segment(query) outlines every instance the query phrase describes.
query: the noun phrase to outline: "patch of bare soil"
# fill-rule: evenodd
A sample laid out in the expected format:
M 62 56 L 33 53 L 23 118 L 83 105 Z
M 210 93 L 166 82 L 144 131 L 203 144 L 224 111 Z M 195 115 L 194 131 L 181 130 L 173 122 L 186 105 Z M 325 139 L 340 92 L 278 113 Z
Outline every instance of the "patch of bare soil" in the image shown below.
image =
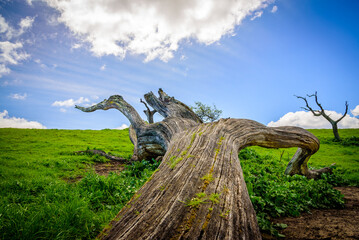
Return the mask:
M 344 195 L 345 203 L 345 207 L 342 209 L 332 209 L 322 210 L 314 209 L 309 213 L 305 213 L 297 217 L 287 217 L 274 219 L 273 223 L 283 223 L 289 226 L 285 229 L 279 231 L 286 236 L 284 239 L 306 240 L 313 239 L 359 239 L 359 187 L 337 187 L 336 189 L 340 191 Z M 270 239 L 269 237 L 263 236 L 264 239 Z
M 106 176 L 111 172 L 119 173 L 120 172 L 124 169 L 125 164 L 122 163 L 117 161 L 108 161 L 110 162 L 102 163 L 98 163 L 94 165 L 95 171 L 96 173 L 100 175 L 104 175 Z
M 94 165 L 94 169 L 97 174 L 107 176 L 111 172 L 119 173 L 120 172 L 125 169 L 125 164 L 118 161 L 108 161 L 110 162 L 102 163 L 97 163 Z M 72 183 L 80 181 L 83 177 L 84 176 L 79 176 L 75 178 L 70 178 L 64 179 L 67 181 Z M 89 169 L 91 169 L 93 167 L 89 165 Z

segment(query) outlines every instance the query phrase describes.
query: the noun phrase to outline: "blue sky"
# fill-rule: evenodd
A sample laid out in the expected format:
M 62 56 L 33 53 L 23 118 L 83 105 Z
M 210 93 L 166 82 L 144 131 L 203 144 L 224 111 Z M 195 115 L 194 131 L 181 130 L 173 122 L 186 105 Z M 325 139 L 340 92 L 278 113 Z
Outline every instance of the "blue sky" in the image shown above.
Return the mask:
M 82 0 L 7 1 L 2 0 L 0 7 L 0 127 L 28 127 L 68 129 L 97 129 L 125 127 L 129 122 L 118 110 L 99 111 L 91 113 L 84 113 L 74 109 L 74 104 L 90 105 L 116 94 L 121 95 L 143 115 L 144 105 L 139 102 L 145 93 L 163 88 L 168 94 L 189 105 L 197 101 L 210 105 L 214 104 L 223 111 L 223 117 L 252 119 L 270 126 L 293 125 L 309 128 L 330 128 L 325 119 L 315 118 L 302 110 L 303 102 L 293 95 L 304 96 L 318 91 L 319 100 L 335 119 L 345 110 L 345 101 L 349 102 L 348 116 L 344 118 L 340 128 L 359 128 L 359 13 L 359 1 L 355 0 L 310 0 L 194 1 L 156 1 L 148 0 L 118 1 L 110 0 L 93 2 Z

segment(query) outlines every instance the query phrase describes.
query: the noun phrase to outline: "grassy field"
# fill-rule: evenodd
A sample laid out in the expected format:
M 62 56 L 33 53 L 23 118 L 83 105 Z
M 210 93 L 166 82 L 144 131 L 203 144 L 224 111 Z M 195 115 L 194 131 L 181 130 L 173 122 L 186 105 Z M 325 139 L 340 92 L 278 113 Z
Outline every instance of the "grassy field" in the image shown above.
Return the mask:
M 333 163 L 336 163 L 334 172 L 341 175 L 345 179 L 356 185 L 359 183 L 359 129 L 340 129 L 339 134 L 344 141 L 341 143 L 333 141 L 333 134 L 331 129 L 313 129 L 309 131 L 319 138 L 321 143 L 319 151 L 310 158 L 309 166 L 315 168 L 320 168 L 329 166 Z M 288 163 L 296 151 L 296 148 L 282 149 L 268 149 L 257 147 L 251 147 L 261 155 L 270 155 L 275 159 L 279 159 L 282 157 Z M 357 139 L 351 144 L 346 144 L 348 139 L 353 139 Z
M 107 177 L 97 175 L 93 169 L 94 163 L 108 161 L 102 157 L 86 155 L 77 155 L 73 152 L 96 148 L 127 158 L 131 156 L 133 147 L 129 139 L 127 130 L 56 130 L 0 129 L 0 239 L 91 239 L 95 237 L 151 175 L 159 163 L 144 161 L 127 166 L 121 174 L 111 174 Z M 285 177 L 283 172 L 295 149 L 266 149 L 254 147 L 241 152 L 240 157 L 252 201 L 256 209 L 261 229 L 275 233 L 268 219 L 275 216 L 295 215 L 309 207 L 335 207 L 342 204 L 339 193 L 334 191 L 325 179 L 320 181 L 311 181 L 298 177 Z M 322 142 L 320 150 L 311 159 L 310 166 L 315 168 L 337 163 L 335 171 L 337 177 L 328 179 L 330 183 L 359 185 L 359 148 L 357 138 L 359 138 L 359 128 L 358 129 L 340 130 L 340 135 L 344 139 L 343 143 L 333 142 L 331 130 L 311 130 Z M 81 177 L 81 181 L 73 181 Z M 307 195 L 299 195 L 303 191 Z

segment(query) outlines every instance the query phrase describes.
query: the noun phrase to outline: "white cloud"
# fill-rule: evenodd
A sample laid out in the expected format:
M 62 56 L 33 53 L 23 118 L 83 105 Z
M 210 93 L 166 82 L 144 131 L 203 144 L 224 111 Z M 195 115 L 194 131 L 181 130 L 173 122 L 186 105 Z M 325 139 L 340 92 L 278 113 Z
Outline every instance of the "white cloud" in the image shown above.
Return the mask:
M 52 106 L 59 107 L 72 107 L 76 105 L 76 104 L 80 104 L 85 102 L 89 102 L 89 99 L 88 98 L 80 97 L 80 98 L 76 100 L 70 99 L 62 101 L 54 101 L 56 102 L 52 103 Z M 61 109 L 60 110 L 61 112 Z
M 0 78 L 4 75 L 8 74 L 12 71 L 8 68 L 7 68 L 5 64 L 1 64 L 0 62 Z
M 21 42 L 17 41 L 14 42 L 10 40 L 18 37 L 21 35 L 32 26 L 35 18 L 28 17 L 22 18 L 19 24 L 20 28 L 17 30 L 11 27 L 0 14 L 0 32 L 6 37 L 7 41 L 0 41 L 0 79 L 4 75 L 9 74 L 11 71 L 8 65 L 16 65 L 28 58 L 30 55 L 22 51 L 23 45 Z
M 19 22 L 20 29 L 18 31 L 17 35 L 22 35 L 27 29 L 31 28 L 33 23 L 35 19 L 35 17 L 32 18 L 28 16 L 25 18 L 21 19 L 20 24 Z
M 125 124 L 123 124 L 119 127 L 118 127 L 114 129 L 119 129 L 120 130 L 128 128 L 129 126 Z
M 257 13 L 256 11 L 254 15 L 250 20 L 254 21 L 253 20 L 262 16 L 263 12 L 264 11 L 258 11 Z
M 106 64 L 105 64 L 101 66 L 100 69 L 102 71 L 104 71 L 106 68 Z
M 183 55 L 181 55 L 180 60 L 182 60 L 183 61 L 187 59 L 187 56 Z
M 5 42 L 0 42 L 0 52 L 1 50 L 0 57 L 0 77 L 1 77 L 6 74 L 8 74 L 12 71 L 6 66 L 11 65 L 16 65 L 21 61 L 27 59 L 30 55 L 24 52 L 20 52 L 19 50 L 23 47 L 22 43 L 18 42 L 14 43 L 7 41 L 3 41 Z
M 23 118 L 9 117 L 7 109 L 2 112 L 0 112 L 0 128 L 29 128 L 46 129 L 46 127 L 40 123 L 35 121 L 29 121 Z
M 351 109 L 351 113 L 354 115 L 352 116 L 359 116 L 359 105 L 358 105 L 352 110 Z
M 314 129 L 319 128 L 330 129 L 331 125 L 325 118 L 321 116 L 317 117 L 310 112 L 300 111 L 295 112 L 290 112 L 286 114 L 277 121 L 275 122 L 271 121 L 268 125 L 269 127 L 288 126 L 296 126 L 301 127 L 307 129 Z M 347 116 L 342 119 L 338 124 L 338 128 L 359 128 L 359 119 L 347 115 Z M 326 109 L 326 114 L 330 116 L 332 119 L 337 120 L 343 115 L 334 111 L 327 111 Z
M 6 21 L 5 18 L 2 17 L 2 15 L 0 15 L 0 33 L 6 34 L 5 35 L 7 39 L 11 39 L 12 35 L 13 35 L 14 29 L 10 26 L 9 25 Z
M 273 0 L 223 0 L 219 1 L 209 0 L 106 0 L 99 1 L 82 0 L 45 0 L 50 6 L 58 10 L 60 14 L 58 20 L 68 26 L 71 31 L 82 40 L 89 42 L 91 46 L 91 50 L 96 56 L 113 55 L 124 58 L 127 53 L 145 55 L 145 62 L 158 58 L 165 62 L 173 57 L 173 53 L 178 50 L 180 42 L 184 40 L 194 40 L 208 45 L 220 40 L 222 36 L 233 33 L 235 27 L 240 24 L 243 19 L 257 11 L 266 7 Z
M 27 4 L 31 6 L 32 6 L 32 0 L 26 0 Z
M 71 49 L 77 49 L 83 46 L 81 45 L 83 44 L 76 43 L 72 45 Z
M 271 11 L 273 13 L 277 12 L 278 8 L 276 5 L 274 5 Z
M 35 19 L 35 17 L 32 17 L 34 18 L 28 16 L 24 18 L 21 19 L 18 25 L 19 25 L 20 28 L 19 29 L 15 29 L 8 24 L 5 19 L 1 14 L 0 16 L 0 33 L 4 33 L 7 39 L 8 40 L 18 37 L 24 33 L 25 33 L 25 31 L 32 27 L 32 25 Z
M 25 92 L 23 95 L 19 94 L 12 94 L 9 96 L 13 99 L 20 100 L 25 100 L 27 96 L 27 95 Z

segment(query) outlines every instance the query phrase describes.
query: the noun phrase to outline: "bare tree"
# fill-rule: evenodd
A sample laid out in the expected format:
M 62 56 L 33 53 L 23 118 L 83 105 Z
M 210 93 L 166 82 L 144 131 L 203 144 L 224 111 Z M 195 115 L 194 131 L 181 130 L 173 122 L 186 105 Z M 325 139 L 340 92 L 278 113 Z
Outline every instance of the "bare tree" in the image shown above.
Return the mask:
M 306 104 L 306 107 L 301 107 L 304 109 L 312 112 L 314 116 L 322 116 L 328 121 L 329 121 L 332 126 L 334 136 L 337 141 L 339 141 L 341 140 L 338 132 L 338 128 L 337 124 L 345 117 L 348 111 L 348 103 L 346 100 L 345 105 L 345 112 L 343 116 L 336 120 L 334 120 L 327 114 L 322 106 L 318 101 L 317 92 L 314 93 L 316 94 L 308 95 L 306 96 L 310 97 L 314 97 L 315 99 L 315 101 L 320 110 L 314 110 L 310 107 L 306 98 L 304 97 L 294 95 L 296 96 L 296 97 L 304 100 Z
M 311 178 L 316 178 L 323 172 L 328 170 L 308 170 L 307 163 L 309 159 L 319 148 L 319 141 L 313 134 L 301 128 L 295 127 L 268 127 L 255 121 L 244 119 L 221 119 L 215 122 L 205 123 L 186 105 L 159 89 L 157 98 L 151 91 L 144 95 L 146 102 L 160 114 L 164 117 L 163 121 L 150 124 L 145 123 L 133 107 L 126 102 L 121 96 L 115 95 L 91 107 L 75 107 L 85 112 L 92 112 L 99 109 L 106 110 L 112 108 L 119 110 L 128 118 L 131 124 L 130 131 L 130 137 L 135 146 L 135 154 L 137 159 L 154 158 L 163 156 L 162 161 L 158 169 L 97 238 L 104 239 L 124 239 L 128 240 L 147 239 L 261 239 L 255 212 L 251 203 L 244 179 L 238 156 L 239 151 L 248 146 L 256 145 L 269 148 L 292 147 L 298 147 L 298 150 L 287 167 L 286 174 L 301 174 Z

